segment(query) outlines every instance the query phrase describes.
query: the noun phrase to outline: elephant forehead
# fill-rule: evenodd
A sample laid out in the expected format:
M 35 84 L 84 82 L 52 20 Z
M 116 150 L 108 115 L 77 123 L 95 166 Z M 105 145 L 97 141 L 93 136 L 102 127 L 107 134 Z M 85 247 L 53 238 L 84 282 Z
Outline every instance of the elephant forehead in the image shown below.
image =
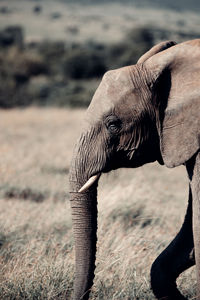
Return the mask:
M 118 106 L 120 106 L 128 100 L 133 94 L 135 88 L 131 77 L 129 67 L 125 67 L 120 69 L 109 71 L 105 74 L 97 90 L 96 91 L 88 109 L 87 114 L 88 117 L 91 121 L 95 120 L 100 119 L 105 115 L 114 110 Z
M 99 87 L 100 94 L 101 92 L 105 93 L 105 97 L 106 97 L 111 100 L 109 101 L 114 101 L 121 96 L 122 96 L 134 88 L 133 82 L 131 76 L 130 67 L 124 67 L 122 68 L 106 72 Z

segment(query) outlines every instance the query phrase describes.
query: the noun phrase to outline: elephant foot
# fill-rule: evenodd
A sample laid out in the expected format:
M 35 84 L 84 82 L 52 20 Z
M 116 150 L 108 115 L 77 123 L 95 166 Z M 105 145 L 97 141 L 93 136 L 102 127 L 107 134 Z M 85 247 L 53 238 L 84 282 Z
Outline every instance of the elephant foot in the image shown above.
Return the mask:
M 187 300 L 187 298 L 186 298 L 182 295 L 178 296 L 165 296 L 157 299 L 162 300 Z
M 164 270 L 158 270 L 155 265 L 156 264 L 153 264 L 151 272 L 151 287 L 153 292 L 157 299 L 162 300 L 187 300 L 179 291 L 177 288 L 175 280 L 173 281 L 172 282 L 172 277 L 165 275 L 167 274 L 162 271 Z
M 191 187 L 189 190 L 189 197 L 188 206 L 184 222 L 179 232 L 173 240 L 168 246 L 157 258 L 154 262 L 151 269 L 151 285 L 153 292 L 157 299 L 176 300 L 187 300 L 179 291 L 176 284 L 176 280 L 180 274 L 195 264 L 194 250 L 194 246 L 192 228 L 192 198 Z
M 165 286 L 159 285 L 159 279 L 157 283 L 155 283 L 152 279 L 151 282 L 153 292 L 157 299 L 162 300 L 186 300 L 189 298 L 184 297 L 179 291 L 177 288 L 175 283 L 174 282 L 173 286 L 165 283 Z

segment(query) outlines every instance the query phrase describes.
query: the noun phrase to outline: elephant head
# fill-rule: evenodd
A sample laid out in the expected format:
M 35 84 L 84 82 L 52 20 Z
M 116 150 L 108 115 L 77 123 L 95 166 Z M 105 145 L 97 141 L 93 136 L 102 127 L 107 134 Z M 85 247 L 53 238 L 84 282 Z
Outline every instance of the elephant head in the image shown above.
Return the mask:
M 70 171 L 71 203 L 76 256 L 76 275 L 74 287 L 74 300 L 88 299 L 94 276 L 97 232 L 97 188 L 98 180 L 101 174 L 122 167 L 135 168 L 147 163 L 156 161 L 169 167 L 175 167 L 188 161 L 199 149 L 199 136 L 200 122 L 198 117 L 197 102 L 199 103 L 200 87 L 200 39 L 176 45 L 172 42 L 166 42 L 158 44 L 140 58 L 137 64 L 110 71 L 105 74 L 95 94 L 87 111 L 81 134 L 75 148 Z

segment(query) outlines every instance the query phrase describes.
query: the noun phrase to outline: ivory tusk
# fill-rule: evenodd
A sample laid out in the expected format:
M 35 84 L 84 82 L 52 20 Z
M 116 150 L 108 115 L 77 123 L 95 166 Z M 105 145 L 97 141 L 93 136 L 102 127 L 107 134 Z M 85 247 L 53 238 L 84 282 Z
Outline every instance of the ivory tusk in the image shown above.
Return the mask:
M 89 179 L 81 188 L 78 192 L 80 192 L 78 193 L 84 192 L 89 189 L 89 186 L 90 188 L 99 177 L 100 177 L 101 173 L 99 173 L 95 175 L 89 178 Z

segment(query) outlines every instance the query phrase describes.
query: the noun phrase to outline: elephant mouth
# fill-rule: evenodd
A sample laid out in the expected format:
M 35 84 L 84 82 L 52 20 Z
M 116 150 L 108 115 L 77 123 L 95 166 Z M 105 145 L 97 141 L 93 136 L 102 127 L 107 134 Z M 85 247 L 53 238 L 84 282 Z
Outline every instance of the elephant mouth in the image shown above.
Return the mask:
M 78 192 L 81 193 L 85 192 L 98 180 L 101 175 L 101 173 L 97 173 L 96 175 L 91 176 L 85 184 L 80 188 Z

